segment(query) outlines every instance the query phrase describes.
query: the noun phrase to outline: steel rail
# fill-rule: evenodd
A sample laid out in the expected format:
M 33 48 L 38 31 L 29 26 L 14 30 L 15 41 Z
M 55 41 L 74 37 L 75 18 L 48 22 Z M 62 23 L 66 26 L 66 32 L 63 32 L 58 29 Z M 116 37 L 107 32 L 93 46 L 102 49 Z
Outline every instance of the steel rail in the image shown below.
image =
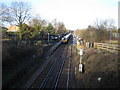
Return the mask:
M 31 88 L 31 87 L 33 84 L 37 79 L 42 72 L 51 61 L 51 59 L 50 59 L 44 63 L 41 67 L 41 69 L 36 72 L 33 77 L 35 78 L 30 79 L 24 87 L 27 88 Z M 52 55 L 52 57 L 53 57 L 53 56 Z M 52 59 L 52 61 L 53 61 L 53 60 Z
M 67 86 L 66 86 L 68 90 L 69 86 L 70 77 L 71 67 L 71 63 L 72 57 L 71 59 L 72 55 L 72 45 L 71 47 L 69 60 L 68 73 L 67 82 Z
M 45 62 L 41 67 L 41 69 L 36 72 L 33 77 L 35 78 L 30 79 L 24 87 L 25 88 L 31 88 L 31 87 L 35 81 L 36 81 L 39 76 L 49 63 L 50 63 L 51 59 L 54 55 L 52 55 L 48 58 L 51 58 Z M 60 41 L 59 43 L 57 43 L 56 47 L 55 45 L 53 49 L 54 49 L 52 53 L 55 52 L 55 49 L 58 48 L 61 43 Z M 53 61 L 53 60 L 52 59 L 52 61 Z
M 57 60 L 61 59 L 59 58 L 55 60 L 54 61 L 53 65 L 50 70 L 47 74 L 41 85 L 39 86 L 39 90 L 42 88 L 46 88 L 45 87 L 49 79 L 53 72 L 56 67 L 54 66 L 57 66 L 57 62 L 58 64 Z M 60 55 L 59 57 L 61 57 Z
M 51 60 L 50 59 L 48 60 L 42 65 L 40 70 L 36 73 L 35 72 L 35 76 L 34 74 L 35 78 L 31 80 L 29 80 L 29 81 L 26 85 L 27 88 L 32 88 L 32 86 L 42 72 L 50 62 Z M 55 61 L 54 59 L 53 66 L 52 65 L 50 70 L 51 71 L 49 71 L 41 85 L 40 85 L 39 89 L 42 88 L 44 88 L 47 82 L 55 68 L 56 64 L 57 66 L 56 62 L 57 64 L 57 60 L 60 56 L 61 57 L 60 55 Z M 60 76 L 62 72 L 63 66 L 64 68 L 65 59 L 67 55 L 68 54 L 65 55 L 64 53 L 65 57 L 62 63 L 62 66 L 60 66 L 58 72 L 57 71 L 58 75 L 59 76 L 55 76 L 58 77 L 56 81 L 55 88 L 57 87 L 59 80 Z M 56 48 L 58 48 L 61 43 L 60 41 L 56 46 L 53 47 L 53 50 L 52 50 L 50 55 L 52 56 L 48 57 L 51 58 L 55 55 L 52 55 L 51 54 L 54 52 L 55 52 Z M 53 60 L 52 59 L 52 61 L 53 61 Z M 61 59 L 61 61 L 62 61 L 62 60 Z
M 67 56 L 67 52 L 65 55 L 64 53 L 64 59 L 62 63 L 61 67 L 59 67 L 59 69 L 57 73 L 54 81 L 52 85 L 52 88 L 56 89 L 58 85 L 60 78 L 60 77 L 62 73 L 62 72 L 65 62 Z M 69 46 L 70 42 L 69 44 L 66 46 Z M 67 50 L 65 51 L 68 51 L 68 47 Z
M 56 88 L 59 82 L 59 80 L 64 66 L 64 63 L 65 63 L 65 57 L 64 60 L 62 61 L 62 65 L 59 68 L 57 73 L 54 82 L 53 81 L 52 88 Z M 66 56 L 65 56 L 66 57 Z

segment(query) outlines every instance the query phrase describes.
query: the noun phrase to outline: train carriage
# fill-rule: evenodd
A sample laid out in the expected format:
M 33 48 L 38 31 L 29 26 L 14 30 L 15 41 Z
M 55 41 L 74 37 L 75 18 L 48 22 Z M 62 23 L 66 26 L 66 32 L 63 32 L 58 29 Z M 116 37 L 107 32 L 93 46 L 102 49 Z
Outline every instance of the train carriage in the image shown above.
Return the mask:
M 71 33 L 70 33 L 66 35 L 62 38 L 61 42 L 62 40 L 62 43 L 67 43 L 70 37 Z

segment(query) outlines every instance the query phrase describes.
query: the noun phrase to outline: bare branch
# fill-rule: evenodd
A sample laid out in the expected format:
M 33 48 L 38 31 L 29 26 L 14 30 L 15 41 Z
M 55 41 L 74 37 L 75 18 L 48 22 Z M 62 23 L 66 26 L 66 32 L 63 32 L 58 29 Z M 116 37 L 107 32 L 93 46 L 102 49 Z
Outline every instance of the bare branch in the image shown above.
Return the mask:
M 21 24 L 29 20 L 30 16 L 30 6 L 29 8 L 28 3 L 24 2 L 12 2 L 11 7 L 11 15 L 18 24 Z

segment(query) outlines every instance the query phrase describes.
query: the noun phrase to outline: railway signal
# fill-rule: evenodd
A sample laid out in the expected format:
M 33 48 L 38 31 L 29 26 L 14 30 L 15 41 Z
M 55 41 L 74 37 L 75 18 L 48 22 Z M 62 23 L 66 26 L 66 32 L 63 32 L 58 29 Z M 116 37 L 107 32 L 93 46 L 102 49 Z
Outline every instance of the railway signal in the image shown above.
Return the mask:
M 80 53 L 79 53 L 81 57 L 83 54 L 83 49 L 80 49 Z
M 83 72 L 83 65 L 81 64 L 79 64 L 79 72 Z
M 83 72 L 83 68 L 82 59 L 83 53 L 83 49 L 81 47 L 80 51 L 79 55 L 80 53 L 80 61 L 79 68 L 79 72 Z

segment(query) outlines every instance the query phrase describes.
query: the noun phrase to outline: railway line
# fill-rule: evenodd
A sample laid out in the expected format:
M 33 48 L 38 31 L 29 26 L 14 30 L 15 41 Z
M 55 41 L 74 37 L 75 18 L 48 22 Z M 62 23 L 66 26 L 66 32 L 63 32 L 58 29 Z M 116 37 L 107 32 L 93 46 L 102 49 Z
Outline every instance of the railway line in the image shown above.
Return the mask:
M 38 77 L 41 75 L 39 74 L 43 74 L 44 70 L 45 71 L 47 72 L 49 69 L 47 71 L 46 70 L 46 68 L 52 67 L 51 66 L 55 60 L 56 59 L 58 59 L 56 58 L 60 56 L 57 54 L 57 52 L 63 50 L 65 47 L 65 45 L 60 45 L 58 49 L 56 50 L 55 51 L 46 61 L 41 67 L 41 68 L 37 70 L 37 71 L 33 76 L 26 84 L 26 85 L 22 87 L 27 88 L 31 88 L 34 82 L 38 82 L 39 81 L 36 81 L 40 79 Z M 59 52 L 60 54 L 63 52 Z M 40 78 L 42 78 L 41 76 Z M 60 49 L 61 49 L 62 50 L 60 50 Z
M 53 52 L 51 56 L 50 55 L 47 61 L 46 59 L 46 61 L 41 67 L 25 85 L 24 88 L 28 88 L 28 90 L 32 88 L 40 88 L 38 89 L 45 88 L 59 88 L 60 85 L 63 86 L 63 84 L 65 84 L 65 87 L 61 87 L 62 88 L 69 88 L 70 76 L 71 66 L 71 62 L 72 58 L 71 60 L 72 50 L 71 42 L 72 37 L 71 37 L 68 43 L 69 44 L 63 44 L 59 45 L 59 47 Z M 64 71 L 64 70 L 66 67 L 67 65 L 67 75 L 65 75 L 67 76 L 63 75 Z M 64 83 L 62 83 L 61 84 L 62 76 L 65 76 L 66 79 L 65 82 L 63 78 Z
M 71 70 L 71 66 L 72 54 L 72 45 L 70 48 L 70 53 L 69 62 L 68 66 L 69 64 L 68 69 L 68 73 L 67 84 L 67 88 L 69 88 L 70 76 Z
M 71 69 L 72 57 L 72 45 L 69 45 L 68 48 L 68 56 L 67 54 L 66 59 L 64 67 L 62 72 L 61 77 L 59 81 L 58 88 L 67 88 L 67 89 L 71 87 L 69 86 L 73 87 L 70 85 L 71 73 L 71 71 L 72 67 Z
M 40 86 L 40 88 L 46 88 L 44 87 L 49 88 L 56 88 L 61 74 L 63 66 L 64 66 L 65 60 L 66 55 L 64 55 L 64 56 L 59 58 L 57 62 L 56 60 L 56 62 L 53 66 L 53 68 L 51 68 L 50 73 L 47 74 L 48 78 L 47 76 L 47 81 Z M 51 72 L 51 70 L 52 70 L 52 71 Z M 45 79 L 46 81 L 46 78 Z

